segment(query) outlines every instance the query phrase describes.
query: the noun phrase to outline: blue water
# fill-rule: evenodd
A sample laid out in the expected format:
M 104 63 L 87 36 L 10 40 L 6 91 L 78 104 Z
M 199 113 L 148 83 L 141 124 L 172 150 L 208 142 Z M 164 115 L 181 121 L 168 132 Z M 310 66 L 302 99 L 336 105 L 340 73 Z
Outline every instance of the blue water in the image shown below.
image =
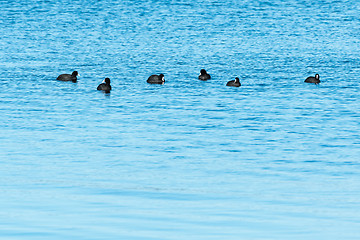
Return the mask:
M 85 239 L 152 239 L 156 240 L 211 239 L 273 240 L 304 239 L 359 239 L 360 231 L 360 2 L 356 0 L 222 1 L 67 1 L 0 1 L 0 146 L 0 239 Z M 76 70 L 81 74 L 77 83 L 55 81 L 57 75 Z M 149 75 L 165 73 L 165 85 L 152 85 L 145 83 Z M 106 76 L 112 80 L 112 90 L 109 95 L 95 90 Z M 211 80 L 202 83 L 197 77 L 201 68 L 205 68 L 212 76 Z M 321 84 L 317 85 L 304 83 L 305 78 L 319 72 Z M 239 88 L 226 87 L 225 83 L 238 75 L 243 85 Z

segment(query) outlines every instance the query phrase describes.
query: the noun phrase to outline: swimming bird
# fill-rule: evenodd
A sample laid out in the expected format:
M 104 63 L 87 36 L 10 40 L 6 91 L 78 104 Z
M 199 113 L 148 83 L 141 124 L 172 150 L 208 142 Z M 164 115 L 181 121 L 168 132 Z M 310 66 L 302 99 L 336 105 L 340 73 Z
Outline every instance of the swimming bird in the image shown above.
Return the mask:
M 320 83 L 319 74 L 315 74 L 315 77 L 309 76 L 311 77 L 305 78 L 307 79 L 303 82 L 311 83 L 315 83 L 316 84 Z
M 235 77 L 235 80 L 230 80 L 232 81 L 227 82 L 226 86 L 240 87 L 241 85 L 240 81 L 238 77 Z
M 152 75 L 147 79 L 147 83 L 154 84 L 163 84 L 165 82 L 164 75 L 162 74 L 158 75 Z
M 57 80 L 65 81 L 69 81 L 76 82 L 77 80 L 77 76 L 80 76 L 77 71 L 73 71 L 72 74 L 62 74 L 57 77 Z
M 110 92 L 111 89 L 110 80 L 109 78 L 105 78 L 105 80 L 100 84 L 99 85 L 97 88 L 97 90 L 101 90 L 106 92 Z
M 207 80 L 211 78 L 211 77 L 206 71 L 205 69 L 201 69 L 200 71 L 200 75 L 199 75 L 198 79 L 206 81 L 204 80 Z

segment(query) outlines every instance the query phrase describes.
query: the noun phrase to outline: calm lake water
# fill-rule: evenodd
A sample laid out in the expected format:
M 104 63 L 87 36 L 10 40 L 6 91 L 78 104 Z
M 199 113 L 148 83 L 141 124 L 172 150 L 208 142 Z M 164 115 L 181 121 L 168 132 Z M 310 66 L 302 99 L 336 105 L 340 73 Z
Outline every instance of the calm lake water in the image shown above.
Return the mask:
M 0 1 L 0 79 L 1 84 L 0 103 L 0 239 L 60 239 L 92 240 L 97 239 L 218 240 L 360 239 L 360 2 L 356 0 L 222 1 L 66 1 Z M 81 74 L 78 83 L 55 81 L 57 75 L 76 70 Z M 109 95 L 96 90 L 97 85 L 106 77 L 111 79 L 113 89 Z M 152 85 L 145 83 L 149 75 L 164 73 L 166 81 L 164 85 Z M 322 83 L 318 85 L 304 83 L 305 78 L 319 72 Z M 204 82 L 197 79 L 201 67 L 213 75 L 211 80 Z M 243 84 L 240 88 L 225 87 L 226 83 L 238 76 Z

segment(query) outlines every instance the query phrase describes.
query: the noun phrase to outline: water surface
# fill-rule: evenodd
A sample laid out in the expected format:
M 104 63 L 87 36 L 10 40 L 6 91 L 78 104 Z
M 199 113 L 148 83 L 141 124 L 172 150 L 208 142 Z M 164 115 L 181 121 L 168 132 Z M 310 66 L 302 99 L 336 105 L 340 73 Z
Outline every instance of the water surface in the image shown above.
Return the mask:
M 360 234 L 360 168 L 359 65 L 360 5 L 358 1 L 228 1 L 62 1 L 0 1 L 0 80 L 3 88 L 0 94 L 0 239 L 224 239 L 357 239 Z M 78 70 L 81 75 L 77 84 L 55 81 L 58 75 Z M 145 82 L 149 75 L 165 73 L 165 85 L 150 85 Z M 112 90 L 109 95 L 95 90 L 106 76 L 112 80 Z M 205 68 L 213 77 L 205 83 L 196 79 L 201 68 Z M 322 83 L 318 85 L 304 83 L 305 78 L 319 72 Z M 240 76 L 242 86 L 238 88 L 225 87 L 226 82 Z

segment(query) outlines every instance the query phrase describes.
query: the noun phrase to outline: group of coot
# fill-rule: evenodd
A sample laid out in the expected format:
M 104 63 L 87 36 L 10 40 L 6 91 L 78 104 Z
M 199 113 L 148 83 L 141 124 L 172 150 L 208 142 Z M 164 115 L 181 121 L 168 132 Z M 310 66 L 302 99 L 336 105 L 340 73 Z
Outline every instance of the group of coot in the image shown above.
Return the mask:
M 57 80 L 64 81 L 68 81 L 77 82 L 77 78 L 79 75 L 80 74 L 76 71 L 73 71 L 72 74 L 62 74 L 57 77 Z M 110 92 L 111 89 L 110 80 L 109 78 L 105 78 L 103 82 L 97 87 L 97 90 L 105 91 L 106 92 Z
M 57 80 L 65 81 L 69 81 L 76 82 L 79 75 L 77 71 L 75 71 L 71 73 L 73 74 L 62 74 L 58 76 Z M 153 84 L 162 84 L 166 81 L 165 80 L 163 73 L 158 75 L 151 75 L 147 80 L 148 83 Z M 105 78 L 105 79 L 97 88 L 97 90 L 105 91 L 106 92 L 110 92 L 111 89 L 110 80 L 109 78 Z M 199 74 L 198 79 L 205 81 L 211 79 L 211 77 L 204 68 L 200 70 L 200 76 Z M 317 84 L 320 83 L 320 79 L 319 74 L 315 74 L 315 77 L 310 76 L 304 81 L 308 83 L 313 83 Z M 226 86 L 238 87 L 242 86 L 238 77 L 235 77 L 235 80 L 230 80 L 232 81 L 227 82 Z

